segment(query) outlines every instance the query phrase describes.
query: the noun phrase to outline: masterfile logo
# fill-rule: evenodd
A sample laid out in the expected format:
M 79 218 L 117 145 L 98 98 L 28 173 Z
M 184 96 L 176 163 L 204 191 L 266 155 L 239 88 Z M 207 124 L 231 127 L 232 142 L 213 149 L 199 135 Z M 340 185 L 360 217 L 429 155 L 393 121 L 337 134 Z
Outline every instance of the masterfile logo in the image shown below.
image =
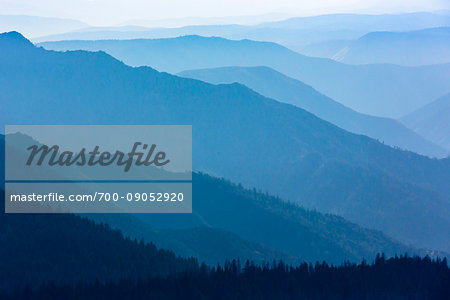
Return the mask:
M 155 150 L 157 146 L 156 144 L 149 145 L 141 142 L 135 142 L 131 151 L 127 154 L 118 150 L 112 153 L 107 151 L 101 152 L 99 151 L 100 147 L 97 144 L 92 151 L 88 152 L 86 148 L 82 148 L 78 154 L 71 151 L 66 151 L 60 152 L 60 147 L 56 145 L 50 147 L 47 145 L 33 145 L 27 148 L 31 152 L 26 164 L 28 166 L 34 164 L 41 166 L 47 156 L 50 156 L 47 163 L 48 166 L 53 166 L 57 165 L 62 166 L 93 166 L 97 165 L 104 166 L 108 166 L 115 163 L 119 166 L 124 166 L 124 171 L 128 172 L 132 165 L 140 166 L 143 165 L 147 166 L 154 165 L 159 167 L 167 164 L 171 161 L 166 158 L 166 153 L 162 151 L 159 151 L 154 155 Z M 138 151 L 140 146 L 146 153 Z

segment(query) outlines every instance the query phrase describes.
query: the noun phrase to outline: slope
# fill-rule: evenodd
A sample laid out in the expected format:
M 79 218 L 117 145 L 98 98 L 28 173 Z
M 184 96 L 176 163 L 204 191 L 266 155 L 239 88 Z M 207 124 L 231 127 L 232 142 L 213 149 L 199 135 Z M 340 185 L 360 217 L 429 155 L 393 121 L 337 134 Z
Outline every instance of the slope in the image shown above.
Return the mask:
M 450 150 L 450 94 L 447 94 L 429 104 L 406 116 L 400 119 L 400 121 L 413 130 L 426 137 L 430 140 L 443 147 Z

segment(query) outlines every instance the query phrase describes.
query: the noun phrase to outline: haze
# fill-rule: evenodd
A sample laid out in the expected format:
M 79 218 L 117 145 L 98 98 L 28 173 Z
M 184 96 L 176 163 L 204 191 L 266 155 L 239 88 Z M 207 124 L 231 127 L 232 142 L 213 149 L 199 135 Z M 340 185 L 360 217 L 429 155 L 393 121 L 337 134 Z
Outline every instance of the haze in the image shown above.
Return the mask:
M 195 22 L 192 17 L 208 18 L 270 14 L 262 17 L 263 22 L 270 18 L 278 19 L 282 16 L 291 15 L 302 16 L 332 13 L 397 13 L 419 11 L 433 11 L 450 9 L 450 3 L 446 0 L 338 0 L 308 0 L 304 1 L 280 0 L 196 0 L 189 1 L 179 0 L 154 0 L 150 1 L 140 0 L 72 0 L 63 1 L 43 0 L 0 0 L 1 14 L 17 14 L 76 19 L 97 26 L 102 26 L 139 23 L 139 20 L 156 20 L 180 18 L 192 18 L 187 23 Z M 238 19 L 233 20 L 237 23 L 243 23 Z M 251 19 L 256 22 L 257 18 Z

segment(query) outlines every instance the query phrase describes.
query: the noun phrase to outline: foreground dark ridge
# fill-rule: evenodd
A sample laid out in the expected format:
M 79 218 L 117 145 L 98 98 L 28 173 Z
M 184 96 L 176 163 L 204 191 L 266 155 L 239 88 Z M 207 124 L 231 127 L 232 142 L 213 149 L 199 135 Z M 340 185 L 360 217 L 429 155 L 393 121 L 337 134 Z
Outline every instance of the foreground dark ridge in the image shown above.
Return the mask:
M 130 279 L 117 282 L 100 283 L 99 281 L 74 285 L 56 286 L 52 284 L 43 286 L 34 292 L 24 288 L 6 296 L 2 299 L 109 299 L 247 299 L 432 299 L 450 299 L 450 271 L 445 260 L 431 260 L 427 258 L 412 258 L 405 255 L 385 260 L 384 256 L 378 256 L 374 263 L 346 264 L 336 267 L 324 263 L 308 264 L 304 263 L 296 267 L 286 265 L 281 262 L 275 262 L 271 265 L 256 266 L 248 261 L 243 267 L 235 260 L 223 267 L 209 269 L 204 265 L 196 271 L 174 274 L 164 278 L 158 277 L 136 280 Z

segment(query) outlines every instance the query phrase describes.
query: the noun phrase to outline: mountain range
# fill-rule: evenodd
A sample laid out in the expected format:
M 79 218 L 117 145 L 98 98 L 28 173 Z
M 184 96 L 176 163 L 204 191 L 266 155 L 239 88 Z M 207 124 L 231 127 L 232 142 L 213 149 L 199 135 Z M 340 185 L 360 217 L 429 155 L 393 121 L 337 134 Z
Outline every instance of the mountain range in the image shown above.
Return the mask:
M 359 66 L 342 64 L 331 59 L 313 58 L 301 55 L 275 43 L 261 42 L 246 40 L 235 41 L 216 37 L 185 36 L 180 38 L 165 39 L 115 40 L 46 42 L 38 45 L 50 50 L 75 50 L 104 51 L 131 66 L 150 66 L 160 71 L 176 73 L 186 70 L 232 66 L 267 66 L 307 84 L 338 102 L 361 113 L 385 117 L 398 118 L 428 103 L 432 99 L 449 92 L 450 64 L 445 64 L 416 67 L 406 67 L 384 64 Z
M 193 125 L 193 168 L 240 183 L 245 186 L 265 190 L 284 199 L 324 212 L 338 214 L 353 222 L 369 228 L 381 230 L 400 241 L 424 248 L 447 250 L 449 238 L 450 159 L 432 159 L 409 152 L 391 148 L 365 136 L 352 134 L 318 118 L 305 110 L 264 97 L 240 84 L 216 85 L 159 72 L 148 67 L 131 68 L 103 52 L 72 51 L 64 52 L 49 51 L 35 46 L 16 31 L 0 35 L 0 68 L 5 71 L 0 74 L 0 104 L 2 125 L 11 124 L 187 124 Z
M 407 128 L 399 122 L 393 119 L 377 117 L 361 114 L 350 109 L 322 94 L 305 84 L 267 67 L 224 67 L 218 68 L 183 71 L 177 75 L 185 77 L 196 79 L 215 84 L 227 84 L 237 82 L 247 86 L 262 95 L 279 101 L 297 106 L 306 110 L 325 120 L 353 133 L 366 135 L 394 147 L 397 147 L 433 157 L 445 157 L 450 151 L 435 145 Z

